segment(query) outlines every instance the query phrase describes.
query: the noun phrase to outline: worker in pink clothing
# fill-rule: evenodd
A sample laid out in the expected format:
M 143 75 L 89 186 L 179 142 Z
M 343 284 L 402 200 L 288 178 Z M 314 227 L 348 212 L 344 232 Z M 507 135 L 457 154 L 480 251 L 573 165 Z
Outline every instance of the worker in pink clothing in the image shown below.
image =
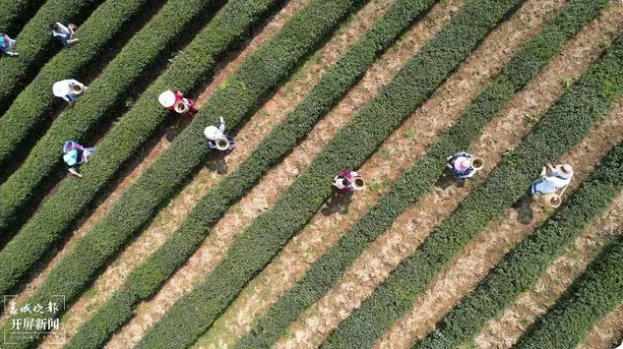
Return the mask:
M 169 110 L 174 111 L 179 114 L 186 117 L 191 118 L 195 115 L 198 111 L 195 106 L 195 102 L 191 99 L 185 98 L 181 91 L 173 92 L 169 90 L 164 92 L 159 96 L 159 103 Z
M 0 52 L 9 56 L 16 56 L 20 55 L 16 52 L 10 50 L 16 44 L 16 40 L 15 39 L 11 39 L 8 35 L 5 34 L 0 32 Z
M 364 185 L 363 179 L 361 177 L 357 172 L 344 169 L 344 170 L 334 177 L 332 181 L 332 185 L 340 191 L 345 192 L 351 192 L 355 190 L 359 190 L 363 189 Z
M 96 149 L 95 147 L 84 147 L 76 142 L 74 141 L 66 141 L 63 146 L 63 159 L 68 167 L 68 171 L 75 176 L 82 177 L 82 175 L 77 171 L 77 167 L 87 162 L 89 158 L 93 155 Z

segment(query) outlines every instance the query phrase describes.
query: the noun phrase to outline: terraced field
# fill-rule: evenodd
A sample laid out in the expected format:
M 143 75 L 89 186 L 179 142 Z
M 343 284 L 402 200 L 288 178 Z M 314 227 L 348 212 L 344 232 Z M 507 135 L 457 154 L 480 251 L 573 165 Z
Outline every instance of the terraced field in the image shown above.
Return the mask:
M 0 30 L 17 39 L 17 57 L 0 57 L 0 312 L 0 348 L 463 348 L 615 348 L 623 337 L 623 3 L 611 0 L 0 0 Z M 570 163 L 576 172 L 559 208 L 546 208 L 530 200 L 528 189 L 546 163 Z M 468 151 L 483 159 L 486 166 L 466 182 L 453 181 L 446 174 L 445 158 L 458 151 Z M 97 146 L 96 154 L 80 167 L 81 179 L 68 173 L 62 161 L 62 145 L 66 139 Z M 191 120 L 181 118 L 158 104 L 159 93 L 178 89 L 195 100 L 199 111 Z M 237 147 L 227 155 L 208 149 L 202 129 L 223 117 Z M 366 179 L 366 189 L 347 196 L 335 192 L 330 179 L 343 168 L 356 170 Z M 54 82 L 73 77 L 90 87 L 71 107 L 51 93 Z M 47 27 L 54 21 L 77 23 L 79 42 L 67 48 L 54 40 Z

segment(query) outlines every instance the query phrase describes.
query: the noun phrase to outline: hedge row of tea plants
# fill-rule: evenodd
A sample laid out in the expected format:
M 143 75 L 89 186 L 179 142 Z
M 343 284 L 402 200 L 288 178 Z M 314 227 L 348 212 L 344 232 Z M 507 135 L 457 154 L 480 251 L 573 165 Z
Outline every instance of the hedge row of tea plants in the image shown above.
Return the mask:
M 462 299 L 443 319 L 436 330 L 427 335 L 420 343 L 416 343 L 415 348 L 425 348 L 456 347 L 478 334 L 481 329 L 492 318 L 496 317 L 516 300 L 520 294 L 532 288 L 545 272 L 550 264 L 569 247 L 588 224 L 603 211 L 623 187 L 623 177 L 619 175 L 623 170 L 623 144 L 619 144 L 605 156 L 600 165 L 582 185 L 580 189 L 549 219 L 535 232 L 526 238 L 502 259 L 498 264 L 479 284 L 476 288 Z M 565 347 L 572 348 L 573 344 Z
M 37 71 L 47 60 L 52 54 L 60 49 L 61 45 L 51 34 L 50 25 L 56 22 L 77 22 L 89 15 L 94 8 L 104 2 L 104 0 L 49 0 L 41 7 L 37 13 L 26 25 L 16 38 L 17 43 L 12 50 L 20 54 L 16 57 L 10 57 L 3 55 L 0 59 L 0 104 L 0 115 L 3 114 L 22 88 L 28 84 Z
M 547 314 L 539 318 L 520 338 L 514 348 L 547 348 L 556 349 L 573 348 L 583 342 L 599 321 L 613 311 L 623 303 L 623 237 L 619 237 L 617 240 L 605 247 L 603 251 L 581 276 L 569 287 Z M 611 175 L 618 176 L 622 172 L 618 172 Z M 619 157 L 619 161 L 623 161 L 623 157 Z
M 326 72 L 319 83 L 305 99 L 287 118 L 285 122 L 275 127 L 265 140 L 235 172 L 224 180 L 203 199 L 178 230 L 142 265 L 130 275 L 126 283 L 80 330 L 73 338 L 68 348 L 95 348 L 101 346 L 110 335 L 133 316 L 133 311 L 137 304 L 154 294 L 176 269 L 185 262 L 200 245 L 212 227 L 225 213 L 230 205 L 244 196 L 270 168 L 276 164 L 310 131 L 314 124 L 332 108 L 364 74 L 376 59 L 411 25 L 412 21 L 434 4 L 434 0 L 399 0 L 388 11 L 383 18 L 376 22 L 361 40 L 353 45 L 336 64 Z
M 445 169 L 445 158 L 457 150 L 466 149 L 472 141 L 478 137 L 482 129 L 512 98 L 515 92 L 523 87 L 554 57 L 560 52 L 566 42 L 605 6 L 610 1 L 574 0 L 568 5 L 537 35 L 522 47 L 501 72 L 470 105 L 449 132 L 430 148 L 426 155 L 400 178 L 389 192 L 346 233 L 341 240 L 319 259 L 296 285 L 281 297 L 277 302 L 257 323 L 237 346 L 243 348 L 269 347 L 284 334 L 290 324 L 306 309 L 315 303 L 335 285 L 346 270 L 374 240 L 389 228 L 395 219 L 416 202 L 435 182 Z
M 78 33 L 80 41 L 69 47 L 64 49 L 51 59 L 39 72 L 33 80 L 12 102 L 11 106 L 0 119 L 0 168 L 8 164 L 21 145 L 40 130 L 53 115 L 56 106 L 67 103 L 60 98 L 53 96 L 52 87 L 55 82 L 69 78 L 75 78 L 79 80 L 79 76 L 101 57 L 119 37 L 136 18 L 151 5 L 148 0 L 109 0 L 98 8 L 80 28 Z M 165 7 L 161 16 L 156 17 L 154 22 L 150 26 L 157 25 L 158 19 L 162 20 L 167 11 Z M 180 1 L 172 1 L 171 6 L 174 2 L 180 7 Z M 172 32 L 178 32 L 173 27 Z
M 178 300 L 161 321 L 150 330 L 139 344 L 137 348 L 149 348 L 160 345 L 166 347 L 185 347 L 191 344 L 208 329 L 225 308 L 232 302 L 242 289 L 287 242 L 289 238 L 303 227 L 320 207 L 332 191 L 329 179 L 342 168 L 357 168 L 374 152 L 385 138 L 420 105 L 471 52 L 477 45 L 520 1 L 472 0 L 463 7 L 452 21 L 419 51 L 398 73 L 391 84 L 384 87 L 371 103 L 367 104 L 335 137 L 299 178 L 278 200 L 273 209 L 260 216 L 237 239 L 229 249 L 226 257 L 204 281 L 188 295 Z M 211 204 L 205 201 L 202 206 Z M 206 229 L 205 225 L 197 229 Z
M 482 186 L 477 187 L 439 227 L 435 228 L 419 249 L 402 263 L 359 309 L 343 322 L 324 344 L 324 348 L 340 348 L 346 346 L 371 347 L 380 336 L 403 314 L 413 306 L 414 299 L 425 292 L 430 283 L 458 253 L 493 220 L 502 216 L 506 209 L 527 193 L 531 182 L 537 178 L 541 167 L 546 163 L 555 160 L 573 148 L 607 112 L 613 100 L 623 92 L 623 78 L 615 72 L 623 70 L 623 38 L 618 38 L 608 52 L 599 62 L 592 65 L 586 74 L 565 93 L 515 149 L 508 152 Z
M 244 63 L 202 108 L 193 121 L 176 139 L 169 149 L 128 189 L 111 209 L 109 214 L 101 219 L 97 225 L 76 243 L 69 256 L 61 260 L 33 298 L 44 299 L 50 295 L 62 293 L 69 300 L 74 299 L 87 283 L 124 245 L 154 214 L 161 203 L 171 196 L 178 185 L 191 174 L 194 168 L 205 160 L 209 152 L 202 132 L 205 125 L 217 123 L 220 115 L 234 125 L 239 125 L 281 81 L 288 77 L 305 57 L 312 53 L 343 20 L 366 0 L 314 0 L 297 12 L 278 34 L 246 59 Z M 24 345 L 29 345 L 28 341 L 24 340 Z M 88 175 L 85 167 L 83 174 Z
M 4 294 L 19 281 L 20 277 L 56 242 L 122 167 L 150 138 L 169 112 L 157 102 L 158 94 L 167 89 L 189 91 L 197 87 L 210 76 L 217 62 L 217 57 L 223 54 L 247 33 L 253 24 L 266 15 L 280 0 L 234 0 L 226 4 L 185 50 L 178 54 L 169 67 L 143 94 L 128 113 L 109 133 L 99 145 L 96 155 L 85 165 L 81 166 L 82 178 L 69 178 L 62 183 L 57 191 L 49 197 L 35 215 L 0 253 L 0 262 L 12 268 L 0 268 L 0 294 Z M 24 180 L 36 175 L 45 159 L 51 168 L 58 160 L 63 139 L 78 139 L 88 117 L 105 117 L 101 113 L 97 115 L 82 113 L 76 114 L 72 113 L 70 118 L 54 124 L 44 140 L 37 145 L 37 154 L 43 154 L 39 162 L 32 161 L 31 171 L 23 172 Z M 119 70 L 103 79 L 101 84 L 93 84 L 90 90 L 105 92 L 117 87 L 121 88 L 128 75 L 121 74 L 123 68 L 140 61 L 139 56 L 147 54 L 147 47 L 144 52 L 133 50 L 119 62 Z M 76 105 L 75 110 L 79 111 L 98 106 L 90 97 L 96 98 L 100 94 L 92 93 L 82 96 L 84 109 Z M 159 31 L 166 31 L 171 21 L 166 19 Z M 3 188 L 12 185 L 20 185 L 18 181 L 6 182 Z M 183 11 L 190 11 L 190 7 L 177 6 Z M 179 0 L 188 4 L 189 0 Z
M 23 26 L 35 13 L 46 0 L 0 0 L 0 31 L 8 34 L 12 37 L 16 37 Z
M 91 83 L 87 92 L 79 98 L 75 105 L 64 112 L 56 119 L 47 133 L 32 150 L 24 163 L 7 181 L 0 186 L 0 231 L 4 230 L 13 223 L 18 216 L 31 205 L 31 198 L 41 187 L 44 182 L 60 170 L 62 163 L 61 151 L 64 140 L 70 139 L 80 141 L 105 120 L 117 114 L 117 110 L 122 109 L 132 89 L 162 58 L 171 55 L 173 48 L 173 42 L 183 34 L 190 24 L 198 18 L 215 0 L 172 0 L 138 33 L 132 38 L 98 78 Z M 51 95 L 51 89 L 43 91 L 39 88 L 29 89 L 18 98 L 5 117 L 0 119 L 0 165 L 9 160 L 16 148 L 50 116 L 56 102 Z M 182 66 L 185 62 L 177 66 L 175 80 L 164 80 L 167 86 L 183 88 L 193 87 L 208 74 L 203 74 L 188 81 L 183 81 L 189 68 Z M 214 65 L 214 55 L 223 53 L 233 40 L 212 34 L 217 45 L 209 46 L 216 51 L 208 51 L 210 67 Z M 46 87 L 57 76 L 55 72 L 42 76 L 41 86 Z M 149 114 L 156 108 L 144 109 L 135 108 L 138 112 Z M 149 91 L 156 92 L 155 88 L 166 90 L 161 83 Z M 103 25 L 107 20 L 99 20 L 96 25 Z M 79 41 L 74 49 L 78 50 L 83 43 Z M 157 110 L 163 116 L 165 111 Z M 137 131 L 137 139 L 141 136 Z

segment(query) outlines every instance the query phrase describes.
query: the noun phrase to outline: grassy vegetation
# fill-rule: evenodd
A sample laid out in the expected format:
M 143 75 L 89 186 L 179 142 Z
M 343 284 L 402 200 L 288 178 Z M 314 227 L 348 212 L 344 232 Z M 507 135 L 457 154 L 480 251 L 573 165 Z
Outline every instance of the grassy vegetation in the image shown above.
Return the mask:
M 326 72 L 319 83 L 305 99 L 287 118 L 285 122 L 275 127 L 269 135 L 244 163 L 205 197 L 184 223 L 165 244 L 134 272 L 130 276 L 127 282 L 73 338 L 69 348 L 93 348 L 101 345 L 113 331 L 130 319 L 137 304 L 154 294 L 176 269 L 186 261 L 199 246 L 212 227 L 227 210 L 230 205 L 241 198 L 264 174 L 294 147 L 299 140 L 306 136 L 316 122 L 330 110 L 364 74 L 367 69 L 380 55 L 422 12 L 431 7 L 434 1 L 430 0 L 400 0 L 391 7 L 383 18 L 376 22 L 364 37 L 350 48 L 339 61 Z
M 268 347 L 286 331 L 289 324 L 297 318 L 302 312 L 320 299 L 330 288 L 334 287 L 346 270 L 376 238 L 389 228 L 394 220 L 419 199 L 435 182 L 445 169 L 445 157 L 459 149 L 466 149 L 472 141 L 478 137 L 483 127 L 494 116 L 511 100 L 515 92 L 523 87 L 554 57 L 562 50 L 564 44 L 568 40 L 606 5 L 609 1 L 575 0 L 568 5 L 537 35 L 522 47 L 512 59 L 466 110 L 451 130 L 432 146 L 425 156 L 400 178 L 389 192 L 319 260 L 312 267 L 294 287 L 281 297 L 278 301 L 242 340 L 237 347 L 251 348 Z
M 34 14 L 45 1 L 46 0 L 0 0 L 0 30 L 8 34 L 12 37 L 16 36 L 23 26 Z
M 122 108 L 132 89 L 159 60 L 170 55 L 173 49 L 172 43 L 181 36 L 191 23 L 199 17 L 215 0 L 171 0 L 140 32 L 136 34 L 96 80 L 91 83 L 88 91 L 80 97 L 74 106 L 63 113 L 56 119 L 47 133 L 32 150 L 24 163 L 0 188 L 0 232 L 13 225 L 20 212 L 30 209 L 31 198 L 42 186 L 45 180 L 56 174 L 63 164 L 60 150 L 65 140 L 84 140 L 95 128 Z M 0 166 L 10 160 L 20 145 L 50 117 L 54 106 L 60 101 L 51 96 L 51 86 L 56 79 L 68 77 L 56 74 L 66 70 L 55 71 L 62 63 L 54 60 L 50 69 L 44 68 L 45 72 L 35 81 L 37 85 L 27 89 L 18 98 L 4 117 L 0 119 Z M 180 75 L 173 80 L 159 79 L 167 85 L 192 88 L 209 75 L 205 73 L 187 81 L 182 82 L 188 69 L 180 64 L 173 71 Z M 235 39 L 223 37 L 213 39 L 218 44 L 209 47 L 215 50 L 207 55 L 211 67 L 215 66 L 214 56 L 223 53 Z M 142 98 L 142 109 L 134 108 L 131 112 L 154 112 L 163 119 L 166 112 L 153 105 L 151 109 L 144 109 L 146 98 Z M 136 139 L 147 139 L 151 133 L 144 135 L 143 128 L 136 129 Z M 73 64 L 81 58 L 70 56 L 69 50 L 61 55 Z M 81 41 L 70 49 L 74 53 L 80 53 L 85 44 Z M 155 94 L 164 85 L 155 85 L 150 91 Z M 137 1 L 122 1 L 123 6 Z M 107 20 L 99 20 L 96 25 L 101 25 Z M 86 36 L 84 41 L 97 39 Z M 177 18 L 172 23 L 171 18 Z
M 241 234 L 230 248 L 226 257 L 204 281 L 188 295 L 180 299 L 157 325 L 150 330 L 137 347 L 148 348 L 160 345 L 167 347 L 185 347 L 193 343 L 212 323 L 241 290 L 283 246 L 293 234 L 300 230 L 315 213 L 332 191 L 330 180 L 334 173 L 345 167 L 357 168 L 376 150 L 381 142 L 430 95 L 475 47 L 520 1 L 474 0 L 464 6 L 453 20 L 413 57 L 397 75 L 391 84 L 384 87 L 374 100 L 363 108 L 335 137 L 299 178 L 279 199 L 273 209 L 257 218 L 250 227 Z M 198 225 L 210 217 L 194 221 Z M 454 50 L 443 49 L 450 43 Z M 196 229 L 205 229 L 209 227 L 199 225 Z M 146 271 L 143 277 L 150 277 L 150 273 Z
M 608 110 L 613 100 L 623 92 L 623 78 L 615 72 L 623 70 L 623 38 L 619 38 L 604 57 L 597 63 L 593 64 L 585 75 L 565 93 L 534 127 L 531 133 L 525 137 L 522 143 L 507 153 L 497 168 L 493 171 L 484 184 L 474 190 L 446 220 L 430 234 L 417 251 L 403 262 L 358 310 L 345 320 L 324 344 L 324 348 L 369 347 L 403 314 L 412 307 L 414 299 L 425 291 L 429 284 L 458 253 L 493 220 L 502 216 L 504 210 L 526 194 L 531 182 L 537 177 L 541 165 L 554 160 L 567 152 L 585 136 L 591 128 Z
M 515 347 L 519 349 L 528 348 L 549 348 L 553 349 L 574 348 L 582 342 L 593 329 L 597 322 L 623 303 L 623 238 L 619 237 L 616 241 L 605 247 L 603 251 L 581 276 L 569 287 L 547 314 L 539 318 L 520 338 Z M 610 174 L 616 177 L 620 177 L 621 163 L 623 159 L 623 152 L 619 151 L 619 172 Z
M 53 22 L 60 22 L 76 21 L 86 16 L 97 6 L 105 0 L 48 0 L 39 10 L 23 29 L 17 37 L 17 43 L 13 50 L 19 53 L 19 57 L 3 57 L 0 61 L 0 106 L 0 114 L 4 113 L 13 99 L 19 92 L 32 78 L 36 74 L 36 70 L 55 52 L 61 47 L 51 34 L 49 27 Z M 13 6 L 9 6 L 8 10 L 14 10 Z
M 256 0 L 252 1 L 234 0 L 223 7 L 206 28 L 202 30 L 188 47 L 178 54 L 164 74 L 153 83 L 132 108 L 99 145 L 97 153 L 81 170 L 85 178 L 69 178 L 63 182 L 55 193 L 49 197 L 36 214 L 0 253 L 0 265 L 11 265 L 11 268 L 0 268 L 0 294 L 4 294 L 19 281 L 20 277 L 56 242 L 101 190 L 114 176 L 126 161 L 132 157 L 150 137 L 169 113 L 157 103 L 158 94 L 169 88 L 188 91 L 198 87 L 212 72 L 216 64 L 216 59 L 248 32 L 252 25 L 267 14 L 281 0 Z M 57 121 L 36 148 L 31 160 L 0 188 L 0 207 L 4 209 L 17 200 L 12 195 L 19 191 L 28 192 L 22 187 L 32 184 L 28 179 L 38 178 L 45 167 L 52 168 L 60 159 L 59 153 L 64 139 L 79 139 L 83 127 L 94 121 L 89 116 L 96 119 L 104 116 L 105 109 L 99 109 L 100 113 L 92 113 L 104 104 L 95 101 L 112 89 L 123 88 L 133 72 L 124 70 L 145 62 L 141 59 L 149 55 L 149 48 L 157 50 L 161 42 L 157 41 L 147 47 L 142 46 L 140 41 L 134 47 L 126 46 L 128 54 L 121 56 L 114 63 L 117 69 L 109 69 L 110 75 L 103 76 L 99 83 L 94 83 L 89 90 L 102 91 L 82 96 L 84 103 L 76 105 L 66 119 Z M 165 21 L 154 27 L 153 35 L 170 30 L 171 26 Z M 186 7 L 179 6 L 179 1 L 173 11 L 192 12 L 188 0 L 179 0 L 187 3 Z M 179 13 L 165 12 L 181 21 L 184 17 Z M 207 3 L 203 0 L 197 3 L 197 13 Z M 0 217 L 6 218 L 4 211 L 0 211 Z
M 479 284 L 476 289 L 463 298 L 442 320 L 435 331 L 429 334 L 413 347 L 423 348 L 455 347 L 475 336 L 490 319 L 499 315 L 504 309 L 512 304 L 522 292 L 529 290 L 541 277 L 551 263 L 569 247 L 588 224 L 607 207 L 613 198 L 623 187 L 623 178 L 617 174 L 623 172 L 623 144 L 619 144 L 605 156 L 600 165 L 582 185 L 580 189 L 549 219 L 535 232 L 526 238 L 502 259 L 498 264 Z M 564 347 L 572 349 L 573 345 L 568 345 Z M 550 348 L 550 346 L 542 346 L 538 348 Z
M 51 59 L 39 72 L 32 82 L 23 90 L 19 87 L 12 96 L 5 96 L 7 100 L 17 96 L 17 98 L 11 101 L 11 106 L 0 119 L 0 167 L 8 164 L 20 146 L 31 137 L 39 132 L 41 127 L 53 116 L 55 107 L 66 102 L 52 94 L 52 86 L 57 81 L 69 78 L 77 78 L 104 54 L 135 19 L 151 5 L 148 0 L 109 0 L 99 7 L 80 28 L 77 34 L 81 40 L 70 47 L 64 49 Z M 5 81 L 8 86 L 12 86 L 15 82 Z M 8 88 L 2 93 L 10 93 Z M 15 74 L 14 79 L 20 78 Z M 60 41 L 55 44 L 61 46 Z M 163 16 L 159 16 L 161 22 Z
M 130 187 L 111 209 L 110 214 L 105 217 L 84 237 L 77 242 L 69 255 L 61 260 L 32 299 L 46 299 L 53 294 L 64 294 L 68 300 L 74 299 L 89 281 L 124 244 L 151 219 L 160 204 L 170 196 L 176 188 L 209 153 L 202 131 L 206 124 L 216 123 L 218 116 L 222 116 L 233 125 L 238 125 L 278 83 L 287 77 L 301 61 L 317 47 L 347 14 L 366 1 L 362 0 L 314 0 L 294 15 L 281 31 L 248 58 L 223 88 L 216 92 L 189 126 L 179 135 L 171 146 L 146 172 L 134 185 Z M 248 22 L 250 17 L 240 16 L 258 7 L 264 8 L 270 3 L 255 4 L 249 9 L 248 1 L 242 1 L 236 4 L 240 13 L 229 13 L 222 19 L 228 21 L 217 28 L 223 30 L 235 20 L 238 25 L 244 18 Z M 32 343 L 25 338 L 17 347 L 27 347 Z

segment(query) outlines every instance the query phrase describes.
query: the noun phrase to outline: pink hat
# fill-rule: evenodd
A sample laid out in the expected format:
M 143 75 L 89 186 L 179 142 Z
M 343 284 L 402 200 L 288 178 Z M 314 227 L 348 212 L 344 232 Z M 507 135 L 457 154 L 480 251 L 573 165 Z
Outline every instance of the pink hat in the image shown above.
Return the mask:
M 462 172 L 466 171 L 467 170 L 472 166 L 472 160 L 466 157 L 460 157 L 456 159 L 454 163 L 454 167 L 457 171 Z

